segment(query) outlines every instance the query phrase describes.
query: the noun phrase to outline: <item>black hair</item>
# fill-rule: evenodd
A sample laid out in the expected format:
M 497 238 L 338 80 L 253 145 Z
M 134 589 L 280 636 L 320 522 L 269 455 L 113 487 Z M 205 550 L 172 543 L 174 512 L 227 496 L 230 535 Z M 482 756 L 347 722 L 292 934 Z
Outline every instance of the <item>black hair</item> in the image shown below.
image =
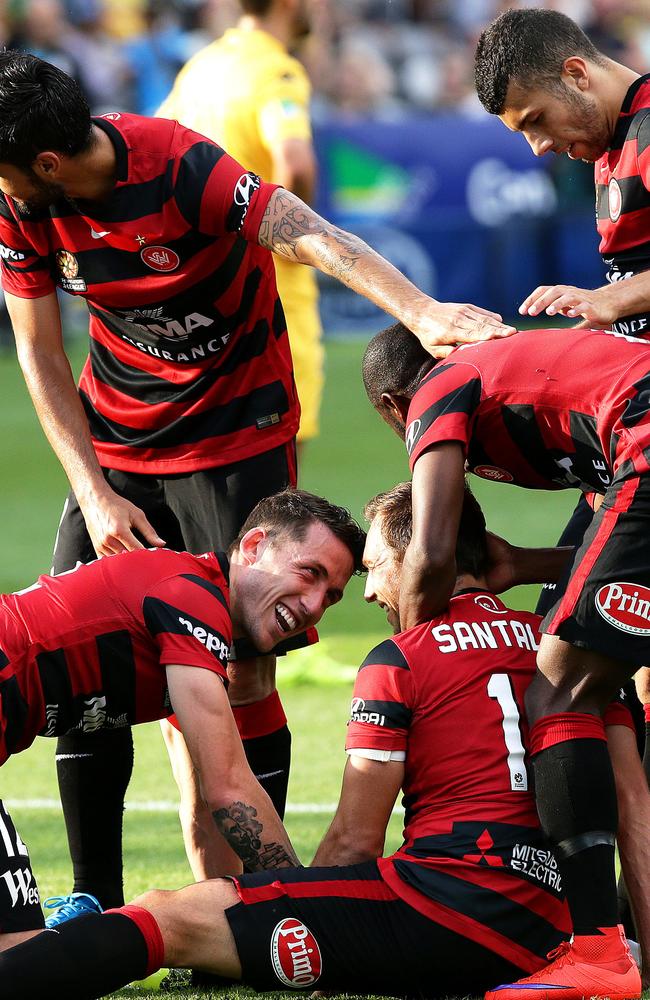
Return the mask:
M 474 70 L 476 91 L 481 102 L 488 112 L 499 115 L 505 111 L 507 90 L 512 80 L 523 87 L 541 86 L 553 90 L 560 86 L 564 61 L 572 56 L 580 56 L 603 66 L 607 60 L 577 24 L 570 18 L 555 10 L 529 8 L 507 10 L 498 17 L 482 32 L 477 45 Z
M 92 143 L 92 124 L 88 105 L 77 83 L 57 67 L 29 53 L 6 50 L 0 53 L 0 161 L 27 171 L 39 152 L 50 150 L 73 156 L 89 148 Z
M 403 482 L 371 499 L 364 507 L 364 517 L 371 523 L 377 516 L 381 517 L 381 534 L 386 542 L 402 559 L 412 537 L 412 486 L 410 482 Z M 485 518 L 482 509 L 466 483 L 464 489 L 463 506 L 459 526 L 455 555 L 457 574 L 468 573 L 477 578 L 483 575 L 488 565 L 488 556 Z
M 400 394 L 410 398 L 424 375 L 436 362 L 421 345 L 417 338 L 400 322 L 381 331 L 370 340 L 365 351 L 362 364 L 362 377 L 369 400 L 376 409 L 383 409 L 382 398 L 383 393 Z
M 323 498 L 299 489 L 287 489 L 263 499 L 254 507 L 229 550 L 236 549 L 244 535 L 253 527 L 263 527 L 271 539 L 284 535 L 303 540 L 311 525 L 317 522 L 325 525 L 351 552 L 356 574 L 364 571 L 362 558 L 365 541 L 365 533 L 346 508 L 331 503 Z
M 239 0 L 240 6 L 245 14 L 261 17 L 265 16 L 269 11 L 274 0 Z

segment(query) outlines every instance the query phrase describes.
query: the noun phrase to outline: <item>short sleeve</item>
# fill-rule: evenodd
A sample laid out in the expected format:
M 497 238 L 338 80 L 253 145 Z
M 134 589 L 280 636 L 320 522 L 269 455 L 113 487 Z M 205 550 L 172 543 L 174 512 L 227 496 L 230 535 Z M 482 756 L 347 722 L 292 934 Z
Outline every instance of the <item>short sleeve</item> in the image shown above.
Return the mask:
M 189 224 L 201 232 L 213 236 L 239 234 L 250 242 L 256 242 L 263 215 L 269 200 L 277 186 L 263 181 L 255 174 L 247 170 L 216 144 L 188 130 L 183 130 L 196 139 L 179 154 L 174 190 L 174 196 L 178 209 Z
M 408 661 L 396 643 L 389 639 L 374 648 L 360 667 L 355 683 L 346 740 L 346 750 L 363 749 L 386 751 L 406 751 L 413 708 L 413 682 Z
M 22 298 L 38 298 L 51 293 L 56 287 L 50 271 L 49 258 L 40 256 L 31 244 L 16 220 L 4 196 L 0 196 L 0 245 L 2 286 L 4 291 Z
M 144 623 L 158 645 L 161 663 L 203 667 L 219 674 L 225 678 L 232 639 L 232 629 L 227 599 L 222 589 L 215 583 L 197 574 L 188 573 L 171 576 L 151 586 L 143 602 Z
M 637 133 L 637 149 L 638 167 L 639 175 L 646 190 L 650 191 L 650 109 L 640 123 Z
M 442 442 L 455 441 L 462 445 L 466 455 L 472 431 L 473 418 L 481 399 L 482 385 L 479 373 L 471 364 L 452 363 L 436 366 L 420 385 L 412 399 L 408 414 L 405 440 L 412 471 L 419 456 L 431 446 Z

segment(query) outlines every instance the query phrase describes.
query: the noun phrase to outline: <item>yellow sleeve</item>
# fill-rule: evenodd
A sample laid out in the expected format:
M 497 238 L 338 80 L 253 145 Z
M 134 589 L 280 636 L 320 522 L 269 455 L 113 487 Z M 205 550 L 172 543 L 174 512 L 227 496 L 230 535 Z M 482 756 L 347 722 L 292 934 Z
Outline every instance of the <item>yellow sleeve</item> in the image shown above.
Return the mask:
M 310 87 L 305 71 L 299 63 L 289 58 L 286 63 L 278 65 L 269 76 L 262 91 L 258 96 L 258 109 L 257 113 L 260 139 L 268 149 L 280 141 L 288 139 L 303 139 L 311 142 L 312 134 L 309 113 Z

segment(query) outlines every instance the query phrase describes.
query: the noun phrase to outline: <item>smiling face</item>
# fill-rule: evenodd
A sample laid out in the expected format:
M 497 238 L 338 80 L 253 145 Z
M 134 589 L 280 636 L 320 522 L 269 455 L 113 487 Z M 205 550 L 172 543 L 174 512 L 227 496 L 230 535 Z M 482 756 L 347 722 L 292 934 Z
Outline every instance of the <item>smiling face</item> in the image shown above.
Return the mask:
M 590 92 L 583 93 L 572 77 L 567 77 L 568 83 L 563 77 L 556 88 L 550 89 L 540 86 L 525 88 L 514 82 L 509 83 L 504 110 L 498 117 L 510 130 L 522 132 L 536 156 L 541 156 L 552 151 L 558 155 L 565 153 L 572 159 L 594 162 L 608 149 L 611 139 L 611 130 L 605 110 Z
M 364 598 L 368 603 L 375 602 L 385 611 L 388 622 L 396 633 L 400 630 L 399 617 L 399 599 L 402 556 L 385 541 L 382 532 L 382 519 L 380 513 L 373 518 L 368 531 L 363 556 L 363 563 L 367 570 Z
M 344 589 L 354 569 L 352 554 L 346 545 L 322 522 L 315 521 L 308 525 L 304 538 L 295 538 L 288 532 L 270 538 L 263 528 L 253 528 L 245 534 L 233 556 L 233 566 L 245 568 L 245 572 L 235 572 L 231 597 L 231 608 L 234 626 L 250 639 L 261 653 L 269 651 L 283 640 L 317 624 L 327 609 L 342 599 Z

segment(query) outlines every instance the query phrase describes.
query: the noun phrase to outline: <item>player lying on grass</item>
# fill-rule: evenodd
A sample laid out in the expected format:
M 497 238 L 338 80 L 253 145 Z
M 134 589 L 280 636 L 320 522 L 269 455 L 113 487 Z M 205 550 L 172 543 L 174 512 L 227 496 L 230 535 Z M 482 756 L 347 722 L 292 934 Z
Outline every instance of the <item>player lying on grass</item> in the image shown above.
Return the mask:
M 650 403 L 650 345 L 604 331 L 544 330 L 521 332 L 503 344 L 461 348 L 440 364 L 431 361 L 406 329 L 398 325 L 375 336 L 364 356 L 364 382 L 373 405 L 405 440 L 413 472 L 413 536 L 405 556 L 399 604 L 401 624 L 409 629 L 444 609 L 454 586 L 456 541 L 465 467 L 485 478 L 535 489 L 577 488 L 602 495 L 602 503 L 558 584 L 556 604 L 544 620 L 536 676 L 526 695 L 537 803 L 542 825 L 558 854 L 575 933 L 570 952 L 524 984 L 505 987 L 493 995 L 501 1000 L 523 1000 L 531 991 L 575 1000 L 584 996 L 639 997 L 641 987 L 618 926 L 614 860 L 617 808 L 615 785 L 601 715 L 615 693 L 639 666 L 650 663 Z M 650 918 L 650 896 L 646 885 L 633 901 L 640 930 L 646 941 Z M 528 550 L 518 550 L 514 577 L 524 583 L 531 568 Z
M 541 832 L 524 765 L 522 698 L 535 669 L 538 616 L 509 610 L 486 587 L 487 550 L 484 518 L 471 494 L 465 494 L 457 550 L 457 577 L 449 609 L 433 621 L 379 644 L 364 661 L 356 681 L 347 738 L 348 758 L 338 810 L 310 868 L 292 868 L 201 882 L 175 892 L 152 891 L 139 898 L 134 905 L 70 922 L 0 955 L 0 981 L 7 994 L 30 1000 L 49 992 L 69 998 L 96 998 L 161 966 L 198 967 L 251 984 L 258 990 L 321 989 L 339 992 L 437 996 L 476 993 L 501 978 L 540 968 L 549 949 L 560 945 L 571 931 L 557 864 Z M 364 556 L 370 574 L 365 598 L 386 606 L 395 626 L 401 563 L 410 535 L 410 491 L 405 484 L 371 502 L 367 511 L 372 522 Z M 404 844 L 393 856 L 382 859 L 386 827 L 400 788 L 407 808 Z
M 42 576 L 30 589 L 0 597 L 0 763 L 29 747 L 37 736 L 54 736 L 74 730 L 92 731 L 157 720 L 175 712 L 200 778 L 202 793 L 223 836 L 249 870 L 297 864 L 289 839 L 270 800 L 248 767 L 226 692 L 226 669 L 232 640 L 243 637 L 264 653 L 317 623 L 328 608 L 339 600 L 352 573 L 360 567 L 364 533 L 345 510 L 309 493 L 287 490 L 259 502 L 228 553 L 208 553 L 198 556 L 158 549 L 140 550 L 106 557 L 56 577 Z M 4 809 L 0 809 L 0 929 L 0 949 L 32 935 L 44 926 L 27 851 Z

